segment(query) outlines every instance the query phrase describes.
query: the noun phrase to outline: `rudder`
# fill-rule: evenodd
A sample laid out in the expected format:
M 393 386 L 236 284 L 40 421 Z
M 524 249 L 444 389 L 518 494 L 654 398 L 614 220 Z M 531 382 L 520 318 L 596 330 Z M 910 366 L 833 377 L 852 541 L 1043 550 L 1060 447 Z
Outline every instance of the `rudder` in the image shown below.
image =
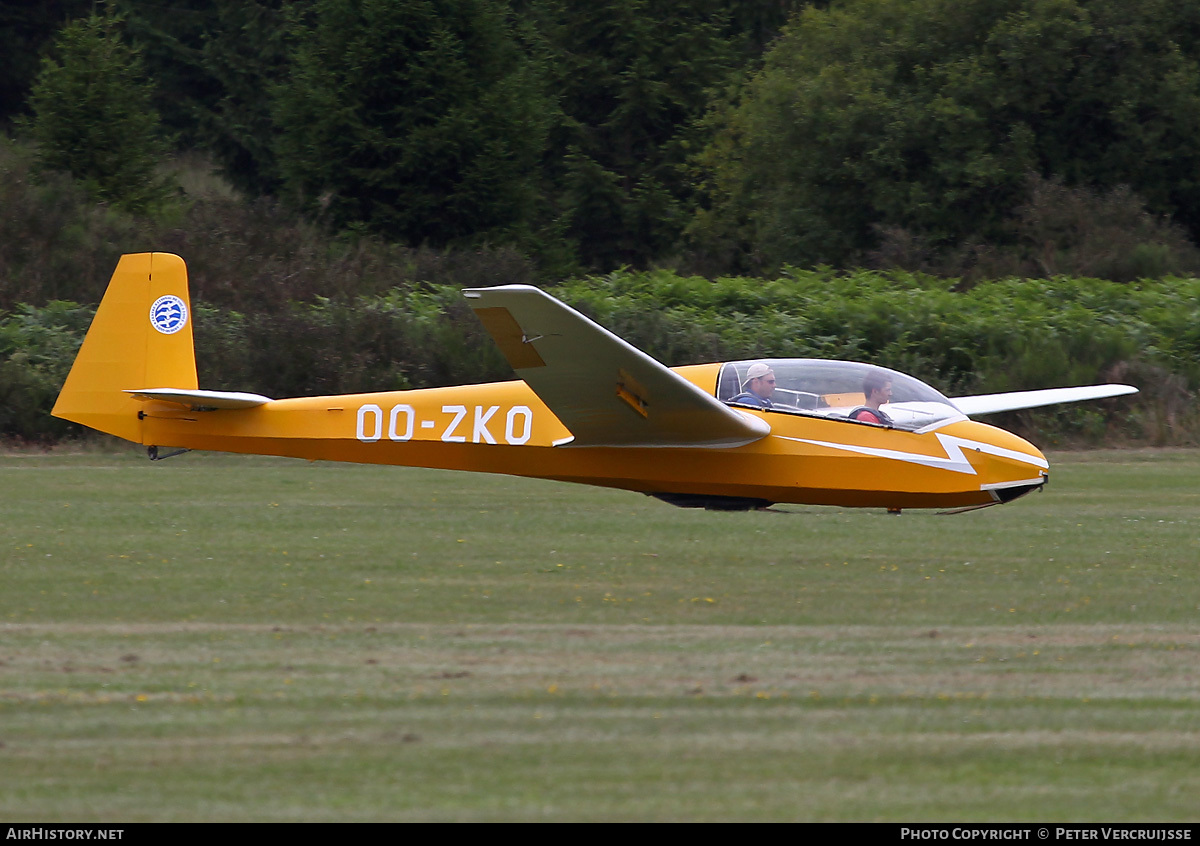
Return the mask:
M 145 405 L 126 391 L 156 388 L 197 389 L 197 382 L 186 265 L 180 257 L 165 252 L 122 255 L 51 414 L 138 443 L 142 442 L 140 412 Z

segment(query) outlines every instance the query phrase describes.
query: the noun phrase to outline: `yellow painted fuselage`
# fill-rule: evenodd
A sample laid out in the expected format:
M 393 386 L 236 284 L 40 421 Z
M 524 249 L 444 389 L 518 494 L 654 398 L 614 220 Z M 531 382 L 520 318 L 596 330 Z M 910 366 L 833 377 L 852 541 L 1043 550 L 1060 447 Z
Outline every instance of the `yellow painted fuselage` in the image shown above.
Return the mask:
M 523 381 L 404 391 L 276 400 L 251 409 L 193 411 L 168 402 L 140 402 L 140 442 L 147 445 L 328 460 L 474 471 L 552 479 L 652 493 L 857 507 L 950 508 L 994 503 L 1000 490 L 1026 490 L 1044 480 L 1046 460 L 1034 446 L 1005 430 L 964 419 L 921 433 L 809 415 L 744 409 L 770 423 L 771 434 L 757 441 L 734 448 L 595 447 L 570 445 L 570 432 Z M 720 364 L 673 368 L 676 372 L 710 394 L 714 391 Z

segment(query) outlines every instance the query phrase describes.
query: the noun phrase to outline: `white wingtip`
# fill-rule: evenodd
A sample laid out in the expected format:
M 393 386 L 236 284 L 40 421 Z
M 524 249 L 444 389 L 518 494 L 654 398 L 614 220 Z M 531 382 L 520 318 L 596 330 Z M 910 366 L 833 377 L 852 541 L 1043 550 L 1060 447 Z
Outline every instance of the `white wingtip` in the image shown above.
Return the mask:
M 1137 387 L 1118 384 L 1097 385 L 1015 392 L 952 398 L 951 402 L 965 414 L 969 416 L 1039 407 L 1054 404 L 1101 399 L 1137 393 Z

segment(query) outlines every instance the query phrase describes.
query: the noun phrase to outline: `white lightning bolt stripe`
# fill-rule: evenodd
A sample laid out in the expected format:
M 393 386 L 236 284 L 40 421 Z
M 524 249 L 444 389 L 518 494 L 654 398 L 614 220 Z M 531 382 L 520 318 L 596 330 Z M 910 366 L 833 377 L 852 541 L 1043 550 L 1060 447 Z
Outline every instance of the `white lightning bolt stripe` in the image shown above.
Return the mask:
M 1033 479 L 1019 480 L 980 485 L 980 490 L 999 490 L 1016 487 L 1025 487 L 1044 484 L 1047 476 L 1043 475 Z
M 964 448 L 987 454 L 1010 459 L 1048 470 L 1048 463 L 1043 458 L 981 442 L 939 433 L 934 433 L 945 452 L 945 456 L 934 456 L 895 450 L 781 436 L 785 439 L 835 449 L 942 469 L 975 476 L 977 472 L 963 452 Z

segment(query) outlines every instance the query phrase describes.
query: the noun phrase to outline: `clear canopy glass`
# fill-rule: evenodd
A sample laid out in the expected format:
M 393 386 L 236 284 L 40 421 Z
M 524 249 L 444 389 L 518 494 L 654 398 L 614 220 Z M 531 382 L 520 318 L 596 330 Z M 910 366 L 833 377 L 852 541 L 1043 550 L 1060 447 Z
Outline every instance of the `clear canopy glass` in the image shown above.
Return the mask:
M 880 407 L 892 428 L 916 430 L 954 419 L 965 419 L 964 415 L 940 392 L 917 379 L 896 371 L 864 363 L 815 359 L 759 359 L 726 363 L 718 377 L 717 398 L 729 404 L 761 407 L 749 390 L 750 369 L 755 365 L 766 365 L 775 379 L 774 391 L 769 393 L 769 411 L 851 420 L 850 415 L 868 403 L 864 385 L 871 378 L 891 385 L 891 398 Z M 756 367 L 754 373 L 758 374 L 764 368 Z

